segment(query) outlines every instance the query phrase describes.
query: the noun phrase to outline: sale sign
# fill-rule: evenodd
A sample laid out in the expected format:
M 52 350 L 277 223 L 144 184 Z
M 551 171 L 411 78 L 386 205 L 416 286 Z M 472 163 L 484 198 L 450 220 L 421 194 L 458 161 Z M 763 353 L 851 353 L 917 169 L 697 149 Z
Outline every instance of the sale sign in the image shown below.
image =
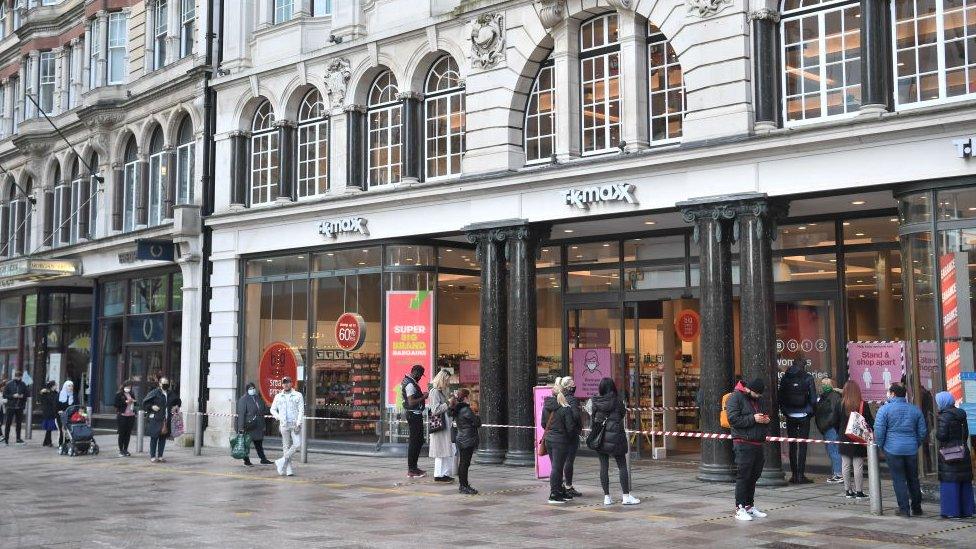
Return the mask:
M 961 359 L 959 339 L 959 312 L 956 260 L 956 253 L 948 253 L 942 255 L 939 262 L 940 270 L 940 283 L 942 307 L 944 347 L 943 351 L 945 366 L 946 387 L 957 401 L 963 398 L 963 390 L 960 377 L 961 371 Z
M 552 396 L 552 387 L 546 386 L 535 386 L 533 390 L 535 426 L 534 432 L 535 448 L 538 448 L 543 438 L 545 431 L 541 421 L 545 398 Z M 535 469 L 537 478 L 540 479 L 549 477 L 551 473 L 551 461 L 549 455 L 539 456 L 537 452 L 533 452 L 535 455 Z
M 892 383 L 900 380 L 904 370 L 904 342 L 898 341 L 865 341 L 860 342 L 848 342 L 847 347 L 849 379 L 860 385 L 863 399 L 874 401 L 885 400 L 888 389 Z
M 359 349 L 364 344 L 366 333 L 366 323 L 363 317 L 357 313 L 347 313 L 340 316 L 335 325 L 335 337 L 338 347 L 342 350 L 351 352 Z
M 434 328 L 434 293 L 430 291 L 387 291 L 386 298 L 386 369 L 387 406 L 400 406 L 401 395 L 399 388 L 402 381 L 414 365 L 422 365 L 428 375 L 432 374 L 434 363 L 433 334 Z
M 700 332 L 700 317 L 697 312 L 690 310 L 683 310 L 675 317 L 675 329 L 678 336 L 683 342 L 693 342 L 698 336 Z
M 301 360 L 295 349 L 289 344 L 282 342 L 274 342 L 264 349 L 259 364 L 259 390 L 266 403 L 270 405 L 276 394 L 282 391 L 281 379 L 287 376 L 297 383 L 297 373 L 299 364 Z

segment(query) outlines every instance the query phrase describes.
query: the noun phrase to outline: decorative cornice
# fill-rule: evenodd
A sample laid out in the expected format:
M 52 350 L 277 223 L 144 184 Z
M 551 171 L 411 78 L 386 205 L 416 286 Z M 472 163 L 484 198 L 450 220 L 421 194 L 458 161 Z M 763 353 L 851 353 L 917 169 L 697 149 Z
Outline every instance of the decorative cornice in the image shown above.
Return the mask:
M 616 9 L 621 10 L 632 10 L 634 6 L 633 5 L 633 0 L 607 0 L 608 4 Z
M 687 10 L 688 17 L 695 17 L 702 19 L 709 17 L 718 13 L 733 5 L 733 0 L 686 0 L 685 3 Z

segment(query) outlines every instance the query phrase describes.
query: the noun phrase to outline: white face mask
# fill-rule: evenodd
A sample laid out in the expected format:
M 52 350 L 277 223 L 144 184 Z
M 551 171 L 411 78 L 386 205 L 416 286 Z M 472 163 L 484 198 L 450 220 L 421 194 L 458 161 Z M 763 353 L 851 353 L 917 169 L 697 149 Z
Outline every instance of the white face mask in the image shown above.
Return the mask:
M 131 389 L 130 387 L 126 387 L 122 390 L 126 393 L 131 393 Z
M 252 396 L 256 395 L 256 389 L 254 388 L 249 388 L 247 392 L 248 392 L 248 394 Z

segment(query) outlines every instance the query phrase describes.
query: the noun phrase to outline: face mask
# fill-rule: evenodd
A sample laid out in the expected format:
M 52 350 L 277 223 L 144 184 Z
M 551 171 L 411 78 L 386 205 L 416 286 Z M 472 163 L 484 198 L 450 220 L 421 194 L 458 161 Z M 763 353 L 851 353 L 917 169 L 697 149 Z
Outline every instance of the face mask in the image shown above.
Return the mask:
M 130 387 L 126 387 L 122 390 L 126 393 L 131 393 L 131 389 Z
M 170 386 L 170 384 L 168 383 L 162 383 L 161 386 L 163 390 L 168 390 Z
M 576 387 L 570 387 L 567 391 L 569 395 L 574 395 L 576 391 Z
M 248 394 L 252 396 L 256 395 L 256 389 L 254 388 L 249 388 L 247 392 L 248 392 Z

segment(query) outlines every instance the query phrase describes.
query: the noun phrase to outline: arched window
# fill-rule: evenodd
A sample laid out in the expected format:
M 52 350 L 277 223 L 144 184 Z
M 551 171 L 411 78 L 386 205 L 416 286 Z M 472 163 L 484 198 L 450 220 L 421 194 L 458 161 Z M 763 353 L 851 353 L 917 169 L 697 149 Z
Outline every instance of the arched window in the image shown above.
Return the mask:
M 30 177 L 20 186 L 16 185 L 13 179 L 8 177 L 6 182 L 0 189 L 0 229 L 0 257 L 14 257 L 25 254 L 29 249 L 30 221 L 31 217 L 31 205 L 29 197 L 32 191 Z
M 65 180 L 61 175 L 59 166 L 55 171 L 52 217 L 53 221 L 52 236 L 51 246 L 56 246 L 71 243 L 71 183 L 70 179 Z
M 781 32 L 783 45 L 783 61 L 784 119 L 787 124 L 825 117 L 855 112 L 859 110 L 861 101 L 860 76 L 860 4 L 849 0 L 784 0 Z
M 87 238 L 87 223 L 82 223 L 83 215 L 88 211 L 89 179 L 86 169 L 82 166 L 80 158 L 76 157 L 73 163 L 69 181 L 71 198 L 70 199 L 69 215 L 70 219 L 69 226 L 69 241 L 73 243 L 77 242 L 82 238 Z
M 524 146 L 527 163 L 549 161 L 555 152 L 556 120 L 556 97 L 555 72 L 553 58 L 549 57 L 541 66 L 528 98 L 524 128 Z
M 149 159 L 149 191 L 147 207 L 147 226 L 159 225 L 165 216 L 163 209 L 163 198 L 166 186 L 166 170 L 164 154 L 164 140 L 162 130 L 158 125 L 150 138 Z
M 305 95 L 299 108 L 298 121 L 298 132 L 297 163 L 298 170 L 297 185 L 297 197 L 302 198 L 320 195 L 328 191 L 329 159 L 329 122 L 326 109 L 319 90 L 312 90 Z
M 616 13 L 596 17 L 585 22 L 580 29 L 580 78 L 582 109 L 582 153 L 598 153 L 613 150 L 620 144 L 621 112 L 619 66 L 618 20 Z
M 651 144 L 665 143 L 678 140 L 682 135 L 683 120 L 685 113 L 685 94 L 682 70 L 676 54 L 665 35 L 656 27 L 648 24 L 648 47 L 649 93 L 650 103 L 649 107 Z
M 131 135 L 125 150 L 123 170 L 123 197 L 122 201 L 123 213 L 123 231 L 133 231 L 137 223 L 136 218 L 136 205 L 139 186 L 138 151 L 134 136 Z
M 896 106 L 925 105 L 952 98 L 960 98 L 976 94 L 976 3 L 972 0 L 893 0 L 892 4 L 893 18 L 893 42 L 896 83 L 895 94 Z
M 274 125 L 275 118 L 269 102 L 265 100 L 258 108 L 254 116 L 252 124 L 251 155 L 250 201 L 252 205 L 265 204 L 274 201 L 277 195 L 280 173 L 278 134 Z
M 369 185 L 374 186 L 395 183 L 401 181 L 402 137 L 402 105 L 397 97 L 399 92 L 396 80 L 391 71 L 385 71 L 376 78 L 371 87 L 368 100 L 368 134 L 369 146 L 368 163 Z
M 176 165 L 176 204 L 192 204 L 194 200 L 194 171 L 195 145 L 192 124 L 190 116 L 185 116 L 180 125 L 177 134 Z
M 436 61 L 428 74 L 425 86 L 425 110 L 426 132 L 425 141 L 426 179 L 461 174 L 461 160 L 465 146 L 465 102 L 464 89 L 457 64 L 451 56 L 445 55 Z

